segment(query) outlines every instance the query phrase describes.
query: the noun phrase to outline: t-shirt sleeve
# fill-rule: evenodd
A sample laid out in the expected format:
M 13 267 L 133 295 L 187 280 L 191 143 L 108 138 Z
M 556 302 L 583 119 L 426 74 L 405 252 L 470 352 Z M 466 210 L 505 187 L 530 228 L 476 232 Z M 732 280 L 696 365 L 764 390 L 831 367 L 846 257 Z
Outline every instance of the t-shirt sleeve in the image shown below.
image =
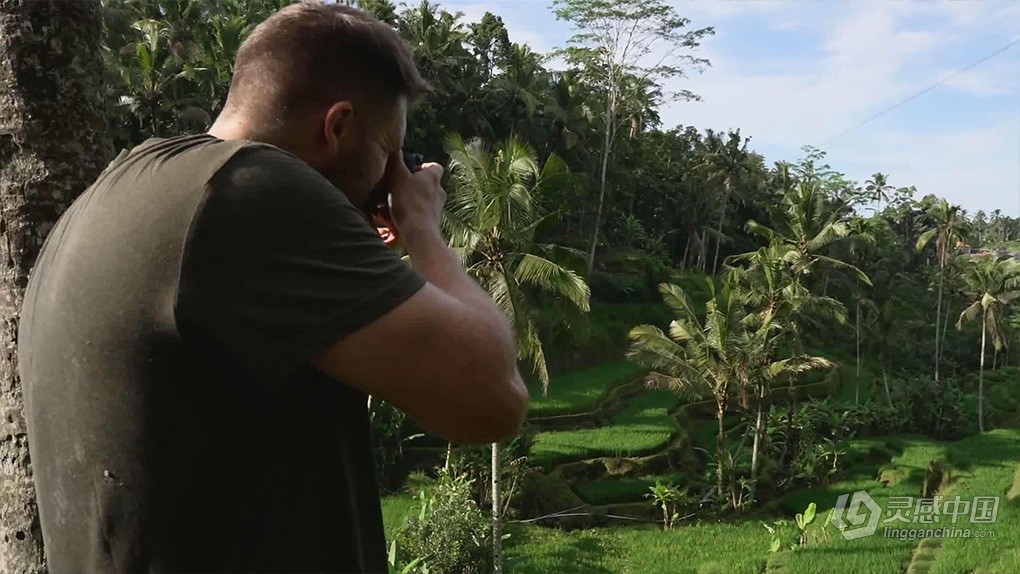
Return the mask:
M 423 287 L 425 280 L 383 242 L 376 231 L 343 193 L 307 164 L 273 146 L 254 145 L 243 148 L 209 181 L 205 198 L 193 218 L 183 257 L 176 312 L 194 330 L 270 389 L 333 343 L 390 311 Z

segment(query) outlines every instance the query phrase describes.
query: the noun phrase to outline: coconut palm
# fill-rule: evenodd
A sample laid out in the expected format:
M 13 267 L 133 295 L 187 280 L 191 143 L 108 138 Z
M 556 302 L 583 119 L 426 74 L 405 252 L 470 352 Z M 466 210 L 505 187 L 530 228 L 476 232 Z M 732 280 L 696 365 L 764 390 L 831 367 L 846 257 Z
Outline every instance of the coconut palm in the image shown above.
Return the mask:
M 514 327 L 521 360 L 529 361 L 547 393 L 549 378 L 544 354 L 534 318 L 535 310 L 530 296 L 536 291 L 565 299 L 586 313 L 589 309 L 590 290 L 586 283 L 573 269 L 561 263 L 565 256 L 582 257 L 579 253 L 552 245 L 535 244 L 535 229 L 543 218 L 539 199 L 564 184 L 568 175 L 565 164 L 553 153 L 540 169 L 533 150 L 522 141 L 511 138 L 491 151 L 477 139 L 467 143 L 459 135 L 451 135 L 447 141 L 452 186 L 444 226 L 450 237 L 450 243 L 467 267 L 468 271 L 492 297 Z M 492 500 L 494 572 L 502 572 L 499 444 L 492 443 Z
M 718 183 L 722 189 L 721 208 L 716 235 L 721 238 L 729 201 L 733 197 L 740 197 L 744 185 L 750 174 L 750 165 L 748 158 L 747 144 L 750 138 L 741 139 L 739 131 L 729 133 L 727 139 L 708 129 L 704 142 L 705 159 L 701 166 L 705 170 L 708 181 Z M 717 272 L 721 244 L 721 240 L 717 238 L 712 270 Z
M 806 323 L 831 322 L 844 322 L 846 313 L 843 304 L 833 298 L 815 295 L 798 281 L 791 268 L 781 257 L 786 251 L 781 244 L 773 244 L 756 251 L 727 258 L 730 263 L 739 262 L 745 265 L 728 269 L 725 279 L 732 285 L 739 286 L 741 300 L 752 313 L 745 321 L 757 326 L 755 342 L 759 361 L 766 366 L 774 364 L 781 341 L 787 342 L 796 354 L 801 352 L 800 337 L 801 325 Z M 754 444 L 752 450 L 752 478 L 757 474 L 760 444 L 764 434 L 763 414 L 770 406 L 771 392 L 777 379 L 786 380 L 790 386 L 790 397 L 793 397 L 793 389 L 798 367 L 806 370 L 830 366 L 819 358 L 796 355 L 799 359 L 790 363 L 783 363 L 775 372 L 758 375 L 751 386 L 755 407 Z
M 716 402 L 717 425 L 717 457 L 720 462 L 716 467 L 717 490 L 722 493 L 724 481 L 722 461 L 726 451 L 724 419 L 733 395 L 740 394 L 743 407 L 748 408 L 747 393 L 756 395 L 755 441 L 752 453 L 752 477 L 757 472 L 765 403 L 761 398 L 776 380 L 785 379 L 813 369 L 831 366 L 830 362 L 823 358 L 798 355 L 784 359 L 777 359 L 783 326 L 768 316 L 763 319 L 754 313 L 748 314 L 740 289 L 727 282 L 717 289 L 714 282 L 706 280 L 711 296 L 706 305 L 705 321 L 701 321 L 688 295 L 677 285 L 663 284 L 658 287 L 665 303 L 674 313 L 675 318 L 670 324 L 668 334 L 652 324 L 636 326 L 630 332 L 631 346 L 627 353 L 629 359 L 650 369 L 649 386 L 669 389 L 682 394 L 710 394 Z
M 998 352 L 1007 344 L 1006 329 L 1009 304 L 1020 295 L 1020 265 L 1010 259 L 989 259 L 971 264 L 963 276 L 966 286 L 965 291 L 974 301 L 961 313 L 956 325 L 961 331 L 965 323 L 981 318 L 981 340 L 978 397 L 978 414 L 979 432 L 985 432 L 983 401 L 984 397 L 983 377 L 985 362 L 987 336 L 992 335 L 993 345 Z
M 888 184 L 888 176 L 877 171 L 865 184 L 865 190 L 869 200 L 877 202 L 878 208 L 881 207 L 882 201 L 889 202 L 891 197 L 891 193 L 895 190 L 895 187 Z
M 961 215 L 961 208 L 943 199 L 937 202 L 927 213 L 928 229 L 919 236 L 916 246 L 919 251 L 924 249 L 933 239 L 935 243 L 935 253 L 939 271 L 939 278 L 936 313 L 935 336 L 935 357 L 934 376 L 935 384 L 939 386 L 940 374 L 941 343 L 939 328 L 941 314 L 946 271 L 951 258 L 955 253 L 957 244 L 963 241 L 966 234 L 966 221 Z
M 690 298 L 679 285 L 661 284 L 659 290 L 666 305 L 673 311 L 675 318 L 670 324 L 668 334 L 653 325 L 638 325 L 629 332 L 631 345 L 626 355 L 630 360 L 651 370 L 648 381 L 650 386 L 670 389 L 677 393 L 698 396 L 709 393 L 716 402 L 717 425 L 717 457 L 720 463 L 716 468 L 717 489 L 721 495 L 723 487 L 723 458 L 726 450 L 724 418 L 729 407 L 730 395 L 736 389 L 739 366 L 737 362 L 742 355 L 741 321 L 747 316 L 737 296 L 726 286 L 719 290 L 709 278 L 707 283 L 712 296 L 706 304 L 706 317 L 703 323 L 699 317 Z
M 573 256 L 581 257 L 580 252 L 560 246 L 535 243 L 535 229 L 545 216 L 538 201 L 541 196 L 554 194 L 555 189 L 565 184 L 569 176 L 565 164 L 553 153 L 540 169 L 531 147 L 512 137 L 494 150 L 489 150 L 478 140 L 467 142 L 455 134 L 447 141 L 452 187 L 443 228 L 450 234 L 451 246 L 457 251 L 468 270 L 492 296 L 514 326 L 518 337 L 521 359 L 528 361 L 547 392 L 548 373 L 534 318 L 533 293 L 542 292 L 569 301 L 583 311 L 589 311 L 590 290 L 584 280 L 571 266 Z

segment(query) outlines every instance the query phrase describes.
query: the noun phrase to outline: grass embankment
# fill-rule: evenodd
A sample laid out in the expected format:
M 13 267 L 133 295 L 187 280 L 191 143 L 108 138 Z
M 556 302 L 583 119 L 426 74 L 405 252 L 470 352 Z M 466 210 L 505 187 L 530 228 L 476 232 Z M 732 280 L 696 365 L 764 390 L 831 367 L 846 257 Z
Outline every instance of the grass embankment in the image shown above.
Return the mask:
M 551 377 L 547 396 L 542 396 L 542 388 L 540 383 L 529 383 L 531 398 L 529 416 L 538 417 L 589 412 L 595 408 L 599 399 L 611 388 L 618 384 L 629 381 L 645 373 L 646 369 L 624 359 L 619 359 L 591 368 Z
M 531 451 L 531 462 L 547 469 L 559 462 L 579 460 L 601 456 L 635 456 L 652 453 L 666 446 L 677 429 L 669 413 L 679 402 L 678 395 L 668 391 L 647 391 L 631 399 L 626 408 L 614 416 L 608 425 L 596 428 L 538 433 Z

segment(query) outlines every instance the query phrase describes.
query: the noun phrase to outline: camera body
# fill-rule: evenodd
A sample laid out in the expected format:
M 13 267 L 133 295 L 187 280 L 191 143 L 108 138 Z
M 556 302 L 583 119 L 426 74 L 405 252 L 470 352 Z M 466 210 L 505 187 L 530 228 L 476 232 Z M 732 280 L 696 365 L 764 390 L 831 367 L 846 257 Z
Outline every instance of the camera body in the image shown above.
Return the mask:
M 365 212 L 369 214 L 388 214 L 388 191 L 381 185 L 371 191 L 365 206 Z M 419 171 L 424 161 L 423 156 L 417 153 L 406 151 L 402 151 L 403 160 L 408 170 L 413 173 Z

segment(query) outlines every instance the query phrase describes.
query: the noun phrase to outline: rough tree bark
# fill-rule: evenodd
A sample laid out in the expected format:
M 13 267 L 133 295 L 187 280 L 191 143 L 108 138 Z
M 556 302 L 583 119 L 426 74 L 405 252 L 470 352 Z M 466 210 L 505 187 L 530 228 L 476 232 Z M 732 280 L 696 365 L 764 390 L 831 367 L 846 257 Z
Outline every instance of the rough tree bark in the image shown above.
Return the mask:
M 48 231 L 74 198 L 88 187 L 107 164 L 112 154 L 108 143 L 103 97 L 101 43 L 101 10 L 99 2 L 40 0 L 0 0 L 0 572 L 35 573 L 45 571 L 43 545 L 32 479 L 16 350 L 19 314 L 29 274 Z

